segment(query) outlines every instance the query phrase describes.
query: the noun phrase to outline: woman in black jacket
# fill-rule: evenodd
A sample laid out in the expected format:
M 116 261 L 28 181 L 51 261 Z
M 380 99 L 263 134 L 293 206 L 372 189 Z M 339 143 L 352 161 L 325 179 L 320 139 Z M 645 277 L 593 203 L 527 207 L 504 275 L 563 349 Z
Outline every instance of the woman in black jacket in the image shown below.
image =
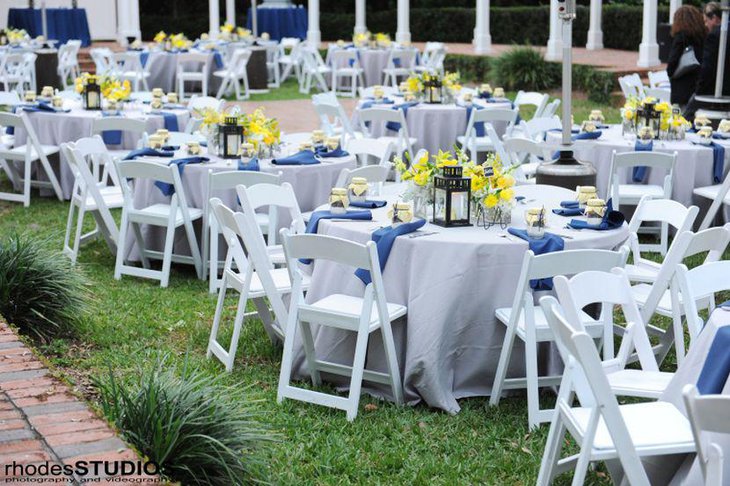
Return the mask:
M 670 79 L 671 89 L 671 102 L 684 107 L 695 91 L 700 71 L 699 67 L 675 79 L 674 75 L 677 70 L 680 60 L 686 48 L 691 47 L 694 51 L 695 57 L 701 62 L 703 55 L 703 45 L 707 32 L 701 11 L 692 5 L 682 5 L 674 14 L 671 33 L 672 41 L 667 67 L 667 73 Z

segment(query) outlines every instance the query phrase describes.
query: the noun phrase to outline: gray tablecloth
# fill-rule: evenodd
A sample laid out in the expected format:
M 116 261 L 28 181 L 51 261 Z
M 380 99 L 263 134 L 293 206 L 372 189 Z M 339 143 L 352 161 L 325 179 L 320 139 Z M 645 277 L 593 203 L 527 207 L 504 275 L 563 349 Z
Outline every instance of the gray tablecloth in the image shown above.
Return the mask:
M 527 243 L 519 239 L 499 237 L 506 232 L 497 226 L 485 231 L 482 227 L 444 228 L 428 224 L 422 231 L 438 231 L 438 234 L 416 238 L 401 237 L 396 240 L 383 273 L 387 301 L 408 306 L 408 316 L 394 323 L 393 330 L 407 403 L 413 404 L 423 401 L 430 406 L 454 413 L 460 410 L 457 399 L 474 396 L 486 396 L 490 394 L 504 337 L 505 326 L 493 317 L 497 307 L 511 307 Z M 333 293 L 361 296 L 365 285 L 353 274 L 353 269 L 325 261 L 314 262 L 311 287 L 306 298 L 311 302 Z M 566 249 L 591 248 L 613 249 L 628 237 L 628 227 L 610 231 L 576 231 L 563 229 L 567 219 L 548 212 L 548 230 L 572 236 L 564 241 Z M 315 346 L 319 358 L 350 365 L 354 352 L 355 334 L 328 328 L 317 328 L 315 332 Z M 319 233 L 365 243 L 375 229 L 387 221 L 386 208 L 374 210 L 374 222 L 333 222 L 323 219 L 319 225 Z M 519 186 L 515 192 L 547 208 L 558 207 L 560 201 L 574 197 L 574 193 L 560 188 L 545 186 Z M 372 333 L 366 358 L 368 369 L 385 371 L 383 350 L 379 333 Z M 521 345 L 516 345 L 509 374 L 524 377 L 524 357 Z M 300 378 L 308 378 L 300 339 L 296 341 L 295 371 Z M 514 226 L 524 228 L 524 210 L 529 206 L 518 204 L 512 214 Z M 545 353 L 541 363 L 551 368 L 550 362 L 558 353 Z M 376 390 L 378 394 L 387 395 L 387 390 Z
M 466 107 L 455 104 L 435 104 L 421 103 L 407 109 L 406 120 L 410 137 L 417 139 L 413 150 L 427 149 L 430 153 L 435 154 L 440 150 L 451 150 L 457 141 L 457 137 L 465 135 L 468 120 Z M 373 124 L 371 130 L 372 134 L 377 137 L 386 135 L 395 136 L 396 132 L 386 130 L 385 123 Z M 480 103 L 487 109 L 511 109 L 510 103 Z M 358 113 L 360 109 L 359 104 L 353 115 L 352 123 L 354 127 L 359 129 L 360 125 Z M 498 135 L 502 136 L 506 128 L 506 123 L 495 123 L 494 128 Z M 370 108 L 392 107 L 393 105 L 377 104 Z M 403 101 L 398 99 L 395 104 L 399 104 Z
M 262 172 L 281 173 L 281 181 L 291 183 L 302 212 L 310 211 L 327 201 L 331 190 L 342 170 L 355 168 L 357 164 L 354 155 L 341 158 L 331 159 L 318 165 L 300 166 L 276 166 L 265 160 L 260 163 Z M 209 170 L 218 171 L 237 170 L 237 161 L 230 162 L 211 156 L 211 162 L 203 164 L 192 164 L 185 167 L 182 178 L 188 205 L 197 208 L 203 208 Z M 135 193 L 134 203 L 137 208 L 144 207 L 157 203 L 169 203 L 170 198 L 163 195 L 151 180 L 138 180 L 134 189 Z M 164 228 L 143 225 L 143 235 L 148 249 L 162 250 L 166 233 Z M 181 227 L 176 233 L 174 251 L 183 254 L 190 254 L 185 234 Z M 229 207 L 239 207 L 235 190 L 213 194 Z M 138 260 L 138 254 L 132 234 L 127 238 L 128 260 Z M 280 226 L 286 226 L 291 222 L 282 214 L 279 219 Z M 225 255 L 225 247 L 221 245 L 219 254 Z M 181 151 L 174 158 L 187 157 Z M 200 226 L 196 225 L 200 245 Z M 169 163 L 170 159 L 158 160 L 165 164 Z
M 149 53 L 148 61 L 150 75 L 148 78 L 148 83 L 150 90 L 157 88 L 161 88 L 166 92 L 177 91 L 176 76 L 179 53 L 174 53 L 162 51 L 153 51 Z M 208 94 L 215 96 L 221 84 L 221 78 L 213 76 L 213 72 L 222 68 L 217 67 L 214 61 L 214 52 L 209 52 L 207 64 L 208 68 Z M 192 83 L 186 83 L 186 93 L 190 93 Z
M 67 113 L 35 112 L 28 113 L 28 117 L 38 137 L 41 144 L 58 145 L 62 143 L 73 142 L 81 138 L 91 136 L 93 120 L 102 116 L 101 111 L 87 111 L 80 108 L 80 103 L 67 101 L 64 106 L 72 110 Z M 163 115 L 149 113 L 149 108 L 134 104 L 128 104 L 123 111 L 124 116 L 133 119 L 145 119 L 148 133 L 153 133 L 158 129 L 165 128 Z M 63 191 L 64 199 L 70 199 L 74 181 L 74 174 L 63 159 L 59 162 L 52 162 Z M 135 148 L 140 137 L 128 132 L 124 132 L 121 146 L 110 146 L 111 149 L 131 149 Z M 186 109 L 172 110 L 163 110 L 177 115 L 179 129 L 183 130 L 188 122 L 190 115 Z M 27 137 L 26 131 L 18 128 L 15 138 L 16 146 L 25 144 Z
M 368 49 L 356 49 L 358 54 L 358 58 L 363 71 L 364 81 L 366 86 L 380 85 L 383 81 L 383 71 L 386 67 L 391 50 L 383 49 Z M 338 48 L 331 48 L 328 52 L 326 63 L 331 66 L 336 62 L 333 54 L 341 49 Z M 335 65 L 338 67 L 349 67 L 341 62 Z

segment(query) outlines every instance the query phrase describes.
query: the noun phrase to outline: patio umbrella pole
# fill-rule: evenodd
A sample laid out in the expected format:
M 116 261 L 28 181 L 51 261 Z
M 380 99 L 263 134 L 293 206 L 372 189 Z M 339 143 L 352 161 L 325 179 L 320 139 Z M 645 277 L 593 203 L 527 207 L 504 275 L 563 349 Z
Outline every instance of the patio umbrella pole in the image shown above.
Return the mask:
M 42 29 L 42 34 L 44 38 L 47 42 L 48 39 L 47 24 L 47 19 L 46 4 L 45 0 L 41 2 Z
M 252 27 L 253 35 L 254 39 L 258 38 L 257 12 L 257 0 L 252 0 Z

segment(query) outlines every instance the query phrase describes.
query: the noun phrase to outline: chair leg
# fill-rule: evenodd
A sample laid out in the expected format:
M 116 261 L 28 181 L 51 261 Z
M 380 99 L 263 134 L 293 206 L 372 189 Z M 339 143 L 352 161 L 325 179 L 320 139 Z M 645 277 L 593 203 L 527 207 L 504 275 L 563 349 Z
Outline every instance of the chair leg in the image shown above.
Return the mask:
M 31 191 L 31 182 L 32 166 L 32 162 L 26 159 L 24 169 L 23 194 L 23 202 L 25 207 L 29 207 L 30 203 Z
M 207 247 L 209 256 L 207 267 L 209 278 L 209 293 L 214 293 L 218 287 L 219 283 L 218 274 L 218 233 L 216 223 L 211 220 L 209 224 L 209 231 L 205 241 L 204 242 L 204 247 Z
M 494 380 L 490 397 L 490 406 L 494 406 L 498 405 L 501 398 L 502 390 L 504 385 L 514 343 L 515 335 L 513 328 L 508 326 L 506 331 Z
M 550 486 L 555 475 L 555 469 L 558 463 L 566 430 L 561 417 L 560 413 L 556 410 L 550 429 L 546 443 L 536 484 L 539 486 Z
M 64 253 L 68 255 L 73 265 L 76 261 L 76 255 L 73 249 L 70 244 L 70 238 L 72 227 L 75 210 L 75 204 L 73 200 L 72 200 L 69 207 L 69 213 L 67 219 L 67 223 L 65 235 L 64 240 L 63 249 Z
M 528 423 L 531 430 L 540 425 L 539 418 L 539 394 L 537 360 L 537 344 L 534 336 L 527 335 L 525 342 L 525 356 L 528 406 Z
M 246 306 L 248 299 L 248 289 L 244 289 L 244 292 L 240 293 L 234 324 L 233 332 L 226 362 L 226 371 L 230 372 L 232 371 L 241 331 L 244 321 Z
M 227 77 L 224 77 L 221 82 L 221 84 L 215 98 L 219 99 L 223 98 L 225 95 L 225 90 L 227 89 L 228 79 Z
M 141 230 L 140 224 L 135 222 L 131 222 L 130 225 L 131 225 L 138 248 L 143 265 L 144 268 L 150 268 L 150 263 L 149 259 L 147 255 L 146 248 L 143 236 Z
M 217 343 L 217 338 L 226 294 L 228 289 L 227 280 L 227 276 L 224 272 L 220 289 L 219 290 L 216 307 L 214 315 L 214 319 L 209 339 L 206 355 L 209 359 L 213 354 L 214 343 Z
M 191 220 L 184 221 L 184 227 L 187 237 L 188 242 L 191 252 L 198 279 L 204 280 L 204 277 L 202 267 L 202 261 L 200 249 L 197 240 Z
M 115 265 L 114 277 L 116 280 L 120 280 L 122 275 L 121 271 L 124 263 L 124 256 L 126 245 L 126 237 L 129 223 L 126 209 L 123 209 L 119 233 L 119 240 L 117 243 L 117 251 Z
M 316 351 L 314 345 L 314 341 L 312 333 L 311 325 L 309 322 L 301 321 L 300 326 L 302 333 L 302 341 L 305 352 L 305 356 L 312 381 L 314 386 L 321 386 L 322 383 L 320 373 L 316 361 Z
M 161 269 L 162 275 L 160 281 L 161 287 L 165 288 L 168 286 L 170 273 L 175 230 L 174 219 L 174 213 L 168 222 L 165 241 L 163 256 L 162 271 Z
M 73 254 L 72 263 L 75 264 L 77 256 L 79 252 L 81 241 L 82 236 L 83 224 L 85 213 L 85 204 L 83 203 L 79 208 L 79 212 L 77 220 L 76 229 L 72 250 Z
M 298 322 L 298 315 L 295 310 L 290 312 L 285 333 L 286 337 L 283 348 L 277 395 L 277 403 L 282 403 L 289 385 L 291 377 L 291 369 L 293 360 L 295 336 Z M 292 292 L 291 299 L 301 298 Z
M 367 325 L 361 324 L 357 338 L 353 363 L 348 401 L 349 400 L 348 408 L 346 412 L 348 421 L 353 421 L 357 415 L 361 392 L 367 346 L 369 335 Z

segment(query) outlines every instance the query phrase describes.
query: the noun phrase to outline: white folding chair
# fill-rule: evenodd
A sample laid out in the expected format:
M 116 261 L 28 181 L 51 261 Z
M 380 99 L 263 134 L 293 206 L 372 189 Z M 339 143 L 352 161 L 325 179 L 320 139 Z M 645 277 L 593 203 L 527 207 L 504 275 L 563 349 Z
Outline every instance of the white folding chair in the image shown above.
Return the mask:
M 528 138 L 516 137 L 512 137 L 503 139 L 504 149 L 510 158 L 505 161 L 505 165 L 513 165 L 517 166 L 522 178 L 530 178 L 534 180 L 538 166 L 545 160 L 549 160 L 549 154 L 540 143 Z
M 360 64 L 358 51 L 353 49 L 336 49 L 331 52 L 329 59 L 332 71 L 332 92 L 337 95 L 352 97 L 356 97 L 358 87 L 365 86 L 363 74 L 364 72 Z M 349 81 L 349 84 L 345 84 L 344 81 Z
M 584 331 L 585 319 L 582 309 L 590 305 L 600 305 L 600 317 L 591 321 L 602 325 L 604 330 L 603 339 L 601 343 L 603 351 L 603 366 L 612 390 L 618 396 L 626 396 L 655 399 L 660 399 L 675 374 L 660 371 L 649 340 L 646 327 L 632 293 L 631 285 L 624 270 L 620 268 L 614 268 L 610 272 L 600 271 L 583 272 L 569 279 L 559 276 L 555 278 L 555 290 L 567 320 Z M 622 339 L 618 352 L 614 355 L 613 333 L 619 327 L 614 321 L 615 306 L 621 309 L 627 325 L 620 328 Z M 641 369 L 626 368 L 633 349 L 635 349 Z
M 31 123 L 24 112 L 18 115 L 0 112 L 0 128 L 14 127 L 16 137 L 19 130 L 25 131 L 27 139 L 25 144 L 11 148 L 0 143 L 0 165 L 8 176 L 15 190 L 22 193 L 0 192 L 0 200 L 22 202 L 26 208 L 30 205 L 31 187 L 48 188 L 52 189 L 59 200 L 63 201 L 63 192 L 56 176 L 49 162 L 48 157 L 59 152 L 59 147 L 48 145 L 41 145 Z M 40 177 L 40 171 L 33 171 L 33 162 L 39 162 L 42 170 L 48 178 L 47 182 L 33 177 L 33 173 Z M 23 165 L 23 175 L 19 173 L 18 165 Z
M 375 195 L 379 195 L 382 189 L 382 185 L 386 182 L 392 168 L 391 162 L 387 162 L 383 165 L 374 165 L 364 166 L 353 169 L 342 169 L 339 175 L 336 183 L 334 187 L 347 187 L 353 178 L 357 177 L 366 178 L 370 189 L 370 194 Z
M 420 64 L 413 67 L 413 70 L 418 73 L 425 72 L 444 74 L 444 62 L 447 52 L 447 48 L 445 44 L 441 42 L 427 42 L 425 46 L 423 55 L 421 57 Z
M 124 134 L 129 133 L 134 138 L 136 138 L 136 146 L 140 146 L 146 144 L 148 135 L 147 132 L 146 120 L 129 118 L 121 116 L 110 116 L 94 118 L 92 122 L 92 130 L 91 135 L 103 135 L 107 131 L 122 131 L 122 142 L 124 142 Z M 121 158 L 127 155 L 130 150 L 118 148 L 108 150 L 112 157 Z
M 206 109 L 210 109 L 216 111 L 221 111 L 225 104 L 225 100 L 216 98 L 211 96 L 203 95 L 199 95 L 193 94 L 187 104 L 187 109 L 193 112 Z
M 301 67 L 302 61 L 300 55 L 300 40 L 297 38 L 282 38 L 279 45 L 280 52 L 279 55 L 279 63 L 281 71 L 280 82 L 286 81 L 293 70 L 299 83 L 301 84 Z
M 668 88 L 646 88 L 646 96 L 654 98 L 660 102 L 664 102 L 671 103 L 671 90 Z
M 357 157 L 358 166 L 362 166 L 371 165 L 369 161 L 371 156 L 377 161 L 377 165 L 390 167 L 389 161 L 395 150 L 393 142 L 389 140 L 377 139 L 350 139 L 346 145 L 346 152 Z M 335 186 L 339 188 L 344 186 Z
M 554 115 L 540 117 L 534 118 L 527 120 L 521 120 L 519 127 L 522 136 L 536 141 L 537 142 L 544 142 L 546 139 L 547 132 L 553 130 L 562 130 L 562 123 L 559 117 Z
M 407 314 L 406 306 L 386 302 L 378 256 L 375 243 L 371 241 L 364 245 L 337 238 L 312 234 L 292 235 L 286 230 L 282 230 L 282 241 L 289 267 L 293 275 L 293 286 L 285 339 L 277 397 L 279 403 L 288 398 L 344 410 L 349 421 L 353 421 L 357 414 L 363 379 L 389 386 L 397 405 L 403 404 L 403 392 L 399 368 L 391 326 L 391 322 Z M 335 293 L 307 303 L 303 292 L 304 276 L 297 263 L 298 259 L 327 260 L 353 269 L 361 268 L 370 272 L 372 282 L 366 285 L 362 297 Z M 296 387 L 290 383 L 297 330 L 300 330 L 308 368 L 314 386 L 321 386 L 321 371 L 350 377 L 348 398 Z M 317 357 L 311 328 L 313 324 L 357 333 L 354 357 L 351 366 L 330 362 Z M 387 373 L 365 370 L 365 361 L 370 333 L 380 330 L 385 353 Z
M 228 208 L 217 198 L 211 198 L 210 206 L 218 225 L 224 234 L 228 249 L 212 327 L 207 349 L 207 357 L 216 356 L 225 366 L 227 371 L 232 371 L 241 331 L 246 313 L 246 305 L 249 299 L 253 301 L 270 337 L 285 341 L 282 327 L 287 321 L 288 312 L 282 298 L 292 291 L 289 271 L 285 268 L 274 269 L 267 256 L 262 237 L 256 228 L 256 222 L 247 217 L 245 213 L 235 213 Z M 239 292 L 239 297 L 230 344 L 227 350 L 218 341 L 226 295 L 229 288 Z M 266 299 L 271 306 L 270 311 Z
M 551 278 L 557 275 L 570 275 L 590 270 L 608 270 L 625 265 L 628 251 L 625 247 L 618 252 L 603 250 L 576 250 L 555 252 L 536 256 L 529 249 L 525 254 L 518 284 L 511 308 L 507 307 L 498 308 L 495 312 L 495 317 L 507 327 L 490 398 L 490 406 L 499 405 L 503 389 L 527 388 L 528 406 L 528 421 L 531 429 L 549 420 L 552 415 L 552 410 L 540 410 L 539 405 L 539 387 L 554 386 L 560 381 L 560 376 L 538 376 L 538 343 L 555 341 L 554 336 L 547 323 L 541 307 L 534 304 L 533 293 L 530 284 L 530 280 Z M 522 378 L 507 378 L 507 373 L 516 337 L 524 342 L 526 376 Z M 594 321 L 585 313 L 582 318 L 586 323 L 586 330 L 596 339 L 603 338 L 605 333 L 604 326 Z
M 100 76 L 107 75 L 118 75 L 118 69 L 114 57 L 114 53 L 108 48 L 92 48 L 90 51 L 90 55 L 95 65 L 95 73 Z
M 391 49 L 386 66 L 383 70 L 383 86 L 391 85 L 394 89 L 398 87 L 399 78 L 404 78 L 409 76 L 416 63 L 416 58 L 419 52 L 414 48 L 406 48 L 402 49 Z
M 670 80 L 668 74 L 666 70 L 659 71 L 649 71 L 648 74 L 649 84 L 651 88 L 666 88 L 670 86 Z
M 548 102 L 545 108 L 542 112 L 540 118 L 550 118 L 555 116 L 560 105 L 561 100 L 557 98 L 552 101 Z
M 61 151 L 74 174 L 75 180 L 72 192 L 63 249 L 63 253 L 70 258 L 72 264 L 76 264 L 80 246 L 100 235 L 103 237 L 113 255 L 116 255 L 119 232 L 117 225 L 109 210 L 123 207 L 123 197 L 120 186 L 110 186 L 99 182 L 99 177 L 93 175 L 86 157 L 95 159 L 104 158 L 104 166 L 112 164 L 111 159 L 102 140 L 98 137 L 81 139 L 74 143 L 61 144 Z M 87 212 L 91 214 L 95 222 L 95 229 L 82 235 L 84 219 Z M 73 230 L 74 218 L 76 223 L 75 232 L 71 243 L 71 234 Z M 97 162 L 91 161 L 92 166 L 98 166 Z
M 275 88 L 279 88 L 281 81 L 281 69 L 279 60 L 281 53 L 280 48 L 278 43 L 266 44 L 266 63 L 268 75 L 268 87 Z
M 730 205 L 730 196 L 728 196 L 728 191 L 730 191 L 730 171 L 725 177 L 724 181 L 720 184 L 709 186 L 700 187 L 693 190 L 694 195 L 711 200 L 712 202 L 700 226 L 700 229 L 706 229 L 710 227 L 722 205 Z
M 198 134 L 183 132 L 168 132 L 168 139 L 167 144 L 171 146 L 178 146 L 180 147 L 190 142 L 196 142 L 200 143 L 205 141 L 205 139 L 202 135 Z
M 332 68 L 326 65 L 317 49 L 307 46 L 303 46 L 300 51 L 300 55 L 302 60 L 303 70 L 302 82 L 300 84 L 300 92 L 308 94 L 311 90 L 313 82 L 315 82 L 319 90 L 323 92 L 329 91 L 328 87 L 327 78 L 331 76 L 332 72 Z
M 683 398 L 689 421 L 691 425 L 695 442 L 698 460 L 704 480 L 704 486 L 722 486 L 724 483 L 723 479 L 725 475 L 723 470 L 724 452 L 720 445 L 711 441 L 706 435 L 709 433 L 730 434 L 730 396 L 724 395 L 700 395 L 695 385 L 689 384 L 683 388 Z
M 36 91 L 36 82 L 35 63 L 37 55 L 31 52 L 21 52 L 19 53 L 7 54 L 0 57 L 0 82 L 2 82 L 6 91 L 14 90 L 21 94 L 27 89 Z
M 151 63 L 151 58 L 143 68 L 141 61 L 141 56 L 139 52 L 120 52 L 114 54 L 114 60 L 117 65 L 117 76 L 122 80 L 128 80 L 132 84 L 132 88 L 134 92 L 141 91 L 140 86 L 145 91 L 149 91 L 149 86 L 147 80 L 151 74 L 149 70 Z
M 6 106 L 13 109 L 22 103 L 20 96 L 17 91 L 0 91 L 0 106 Z M 4 127 L 0 131 L 0 145 L 13 146 L 14 144 L 14 134 L 7 134 Z
M 320 120 L 320 128 L 329 136 L 342 135 L 342 144 L 349 140 L 354 139 L 363 134 L 355 132 L 345 111 L 334 93 L 329 92 L 312 95 L 312 102 Z
M 186 83 L 200 83 L 201 88 L 200 94 L 205 97 L 208 93 L 209 63 L 209 54 L 201 53 L 189 52 L 178 54 L 176 71 L 177 91 L 180 101 L 185 101 L 185 89 Z
M 410 155 L 414 153 L 412 146 L 418 142 L 418 138 L 410 137 L 406 120 L 403 110 L 399 109 L 385 108 L 370 108 L 359 111 L 359 115 L 361 128 L 364 138 L 384 140 L 394 143 L 398 154 L 402 154 L 406 152 Z M 373 137 L 372 132 L 373 124 L 381 124 L 387 126 L 388 122 L 396 123 L 400 126 L 396 136 L 387 135 L 379 137 Z
M 540 118 L 549 100 L 549 95 L 547 94 L 536 92 L 527 92 L 520 90 L 517 94 L 514 101 L 514 107 L 519 111 L 522 106 L 533 106 L 535 110 L 531 118 Z
M 80 70 L 78 62 L 78 55 L 81 45 L 81 40 L 70 40 L 66 43 L 59 47 L 58 54 L 58 70 L 57 70 L 63 89 L 67 89 L 74 86 L 73 80 L 79 76 Z M 72 81 L 68 82 L 70 78 Z
M 690 338 L 694 339 L 702 330 L 705 324 L 699 313 L 699 308 L 708 308 L 711 313 L 715 307 L 714 295 L 718 292 L 730 290 L 730 261 L 724 260 L 707 262 L 690 270 L 683 264 L 677 265 L 676 278 L 681 293 L 682 303 L 687 321 Z
M 557 475 L 574 468 L 572 485 L 583 485 L 590 462 L 618 460 L 623 470 L 623 483 L 635 486 L 649 486 L 650 482 L 641 461 L 641 457 L 647 457 L 694 452 L 695 447 L 689 422 L 673 404 L 660 401 L 620 405 L 611 389 L 592 337 L 580 328 L 580 324 L 561 316 L 560 308 L 554 297 L 548 296 L 540 300 L 544 314 L 559 344 L 559 349 L 566 365 L 537 480 L 539 486 L 550 485 Z M 565 443 L 566 430 L 576 440 L 580 452 L 561 459 L 561 451 Z M 615 467 L 615 482 L 621 482 L 621 471 Z M 580 405 L 573 405 L 576 395 Z
M 492 125 L 496 122 L 503 122 L 507 124 L 507 128 L 505 132 L 505 136 L 510 136 L 518 115 L 517 109 L 487 109 L 478 110 L 473 108 L 467 124 L 465 135 L 457 137 L 457 141 L 470 155 L 472 159 L 476 159 L 479 152 L 489 152 L 494 150 L 491 140 L 488 136 L 478 136 L 474 124 L 483 123 L 486 129 L 486 125 Z
M 247 67 L 251 54 L 251 49 L 236 49 L 230 61 L 225 69 L 215 71 L 213 75 L 222 79 L 221 85 L 216 96 L 218 98 L 223 98 L 232 88 L 235 92 L 237 100 L 241 100 L 248 99 L 250 95 L 247 71 Z M 241 93 L 241 83 L 243 83 L 243 93 Z
M 648 323 L 654 313 L 673 319 L 672 329 L 665 330 L 653 325 L 648 326 L 649 332 L 660 337 L 659 344 L 653 348 L 661 363 L 674 341 L 678 365 L 682 363 L 685 352 L 682 318 L 686 311 L 682 303 L 683 299 L 680 287 L 675 278 L 678 267 L 686 258 L 706 253 L 704 264 L 717 261 L 721 258 L 730 242 L 730 224 L 720 228 L 713 228 L 695 233 L 686 230 L 678 233 L 669 249 L 663 262 L 653 277 L 653 283 L 638 283 L 632 287 L 632 293 L 641 309 L 643 322 Z M 627 264 L 627 275 L 630 267 Z
M 618 79 L 620 87 L 625 98 L 628 99 L 631 97 L 641 99 L 645 98 L 645 87 L 640 77 L 637 73 L 633 73 L 633 74 L 620 77 Z
M 118 161 L 114 161 L 124 198 L 114 277 L 119 281 L 123 275 L 127 275 L 158 280 L 163 288 L 168 286 L 171 265 L 173 261 L 181 263 L 194 264 L 198 278 L 203 278 L 201 255 L 192 222 L 202 218 L 203 210 L 188 206 L 178 167 L 174 165 L 163 165 L 157 162 L 137 161 Z M 174 187 L 175 193 L 171 196 L 170 203 L 158 203 L 139 209 L 134 207 L 134 193 L 129 180 L 150 179 L 170 184 Z M 163 252 L 146 249 L 141 226 L 144 224 L 165 227 L 167 231 Z M 144 268 L 129 265 L 125 263 L 127 254 L 126 235 L 131 226 Z M 173 247 L 176 229 L 180 226 L 184 227 L 191 256 L 174 254 Z M 150 268 L 149 259 L 162 259 L 162 270 L 154 270 Z
M 209 200 L 224 191 L 234 190 L 239 184 L 248 187 L 258 184 L 280 185 L 281 174 L 272 174 L 250 171 L 221 171 L 215 172 L 209 169 L 208 174 L 207 192 L 204 200 L 202 240 L 203 274 L 209 276 L 209 292 L 214 293 L 220 286 L 221 281 L 218 277 L 218 270 L 222 268 L 224 263 L 218 256 L 218 237 L 220 230 L 209 206 Z M 255 217 L 259 226 L 264 234 L 269 234 L 276 231 L 277 221 L 275 210 L 267 212 L 256 213 Z M 284 263 L 282 258 L 274 263 Z M 273 228 L 269 227 L 273 224 Z

